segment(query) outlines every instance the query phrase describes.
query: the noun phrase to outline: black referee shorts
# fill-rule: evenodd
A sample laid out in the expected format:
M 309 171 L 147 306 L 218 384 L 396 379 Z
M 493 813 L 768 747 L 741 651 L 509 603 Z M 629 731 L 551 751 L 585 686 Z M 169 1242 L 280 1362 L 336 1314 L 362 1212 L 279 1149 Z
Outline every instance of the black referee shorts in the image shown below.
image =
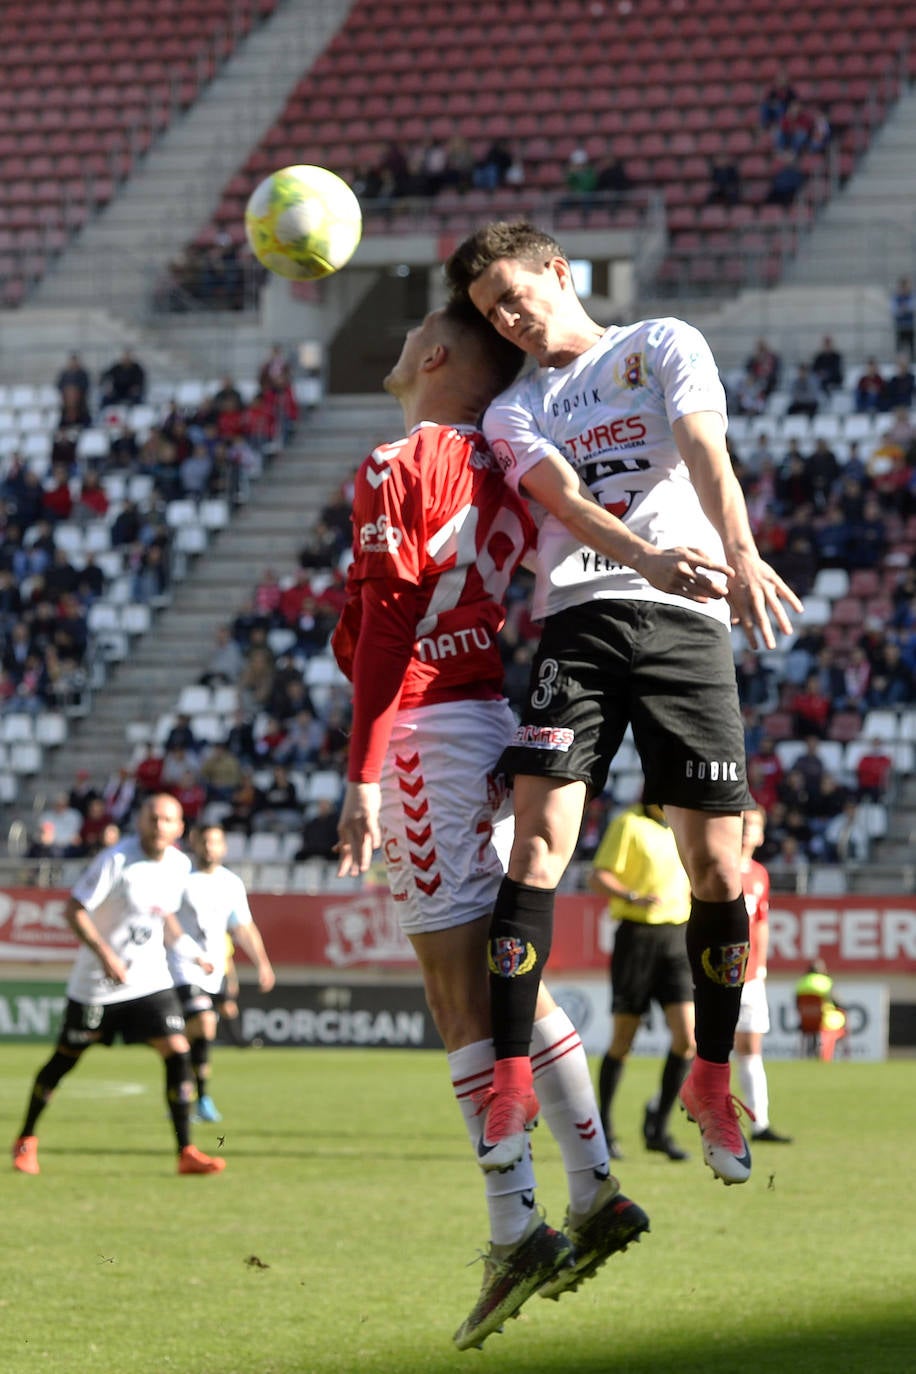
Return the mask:
M 693 1002 L 693 984 L 686 943 L 686 923 L 652 925 L 623 919 L 616 929 L 611 965 L 612 1011 L 618 1014 L 643 1017 L 653 1000 L 663 1008 L 673 1004 Z
M 533 666 L 528 698 L 520 724 L 500 763 L 506 773 L 586 781 L 593 793 L 603 792 L 611 764 L 630 723 L 645 778 L 644 801 L 719 814 L 736 814 L 752 803 L 746 780 L 744 737 L 729 630 L 722 623 L 698 612 L 649 601 L 603 599 L 547 618 Z

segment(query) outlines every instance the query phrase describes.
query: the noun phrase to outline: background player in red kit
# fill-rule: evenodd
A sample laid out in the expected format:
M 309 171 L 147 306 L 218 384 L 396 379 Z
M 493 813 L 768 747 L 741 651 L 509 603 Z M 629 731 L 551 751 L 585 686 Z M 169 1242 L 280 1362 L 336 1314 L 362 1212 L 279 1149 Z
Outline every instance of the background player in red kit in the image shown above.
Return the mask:
M 763 1060 L 763 1037 L 770 1029 L 766 987 L 770 880 L 766 868 L 752 857 L 764 838 L 765 820 L 763 810 L 755 807 L 744 811 L 742 818 L 741 874 L 743 891 L 748 912 L 750 948 L 735 1037 L 735 1060 L 741 1098 L 753 1116 L 752 1139 L 771 1143 L 791 1143 L 791 1138 L 776 1132 L 770 1124 L 767 1076 Z
M 478 1147 L 480 1101 L 491 1085 L 493 1066 L 486 956 L 490 916 L 511 839 L 511 810 L 495 766 L 516 724 L 502 692 L 502 665 L 496 638 L 503 621 L 503 598 L 512 574 L 534 536 L 524 503 L 508 491 L 475 422 L 485 406 L 515 375 L 521 356 L 466 306 L 434 311 L 406 337 L 401 356 L 384 384 L 403 406 L 407 436 L 374 450 L 357 472 L 353 507 L 354 559 L 348 577 L 348 600 L 332 642 L 339 663 L 355 685 L 348 789 L 339 825 L 341 873 L 366 871 L 374 847 L 381 843 L 398 916 L 420 962 L 427 999 L 446 1049 L 454 1089 L 473 1147 Z M 560 1147 L 568 1178 L 571 1212 L 588 1219 L 583 1244 L 576 1247 L 542 1220 L 534 1201 L 534 1177 L 530 1149 L 512 1170 L 485 1172 L 491 1238 L 479 1300 L 453 1338 L 460 1350 L 479 1344 L 536 1291 L 552 1297 L 594 1273 L 603 1261 L 649 1226 L 643 1211 L 621 1194 L 610 1168 L 582 1043 L 570 1020 L 541 989 L 530 1050 L 543 1114 Z

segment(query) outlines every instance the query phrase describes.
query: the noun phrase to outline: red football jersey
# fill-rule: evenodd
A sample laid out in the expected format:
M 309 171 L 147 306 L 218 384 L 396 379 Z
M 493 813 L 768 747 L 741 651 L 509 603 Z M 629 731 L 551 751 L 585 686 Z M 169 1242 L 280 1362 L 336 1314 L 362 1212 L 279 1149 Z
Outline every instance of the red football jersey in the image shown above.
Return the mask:
M 767 869 L 760 863 L 752 859 L 746 869 L 742 867 L 742 886 L 749 918 L 750 936 L 750 952 L 745 976 L 747 980 L 754 978 L 761 961 L 760 954 L 759 934 L 760 926 L 768 921 L 770 881 Z
M 378 759 L 378 739 L 368 743 L 372 725 L 365 718 L 397 706 L 407 709 L 467 697 L 493 697 L 502 694 L 503 669 L 496 636 L 504 621 L 503 600 L 513 573 L 536 534 L 525 505 L 507 488 L 481 434 L 477 430 L 423 423 L 403 439 L 378 447 L 362 464 L 356 476 L 353 506 L 353 561 L 348 572 L 347 603 L 332 641 L 339 665 L 355 681 L 354 718 L 350 775 L 368 781 L 358 755 L 371 751 L 373 773 Z M 400 689 L 394 704 L 379 683 L 397 660 Z M 375 642 L 372 656 L 357 651 L 368 635 Z

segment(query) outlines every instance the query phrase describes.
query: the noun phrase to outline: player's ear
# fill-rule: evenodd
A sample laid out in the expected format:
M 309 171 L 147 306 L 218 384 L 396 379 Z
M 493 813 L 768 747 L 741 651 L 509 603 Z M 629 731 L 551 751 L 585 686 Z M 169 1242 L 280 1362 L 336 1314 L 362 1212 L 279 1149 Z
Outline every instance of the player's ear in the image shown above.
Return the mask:
M 431 372 L 444 365 L 448 358 L 448 348 L 444 342 L 438 341 L 431 344 L 425 354 L 422 363 L 423 370 Z
M 549 267 L 556 275 L 561 287 L 572 286 L 572 275 L 569 263 L 566 259 L 559 255 L 550 260 Z

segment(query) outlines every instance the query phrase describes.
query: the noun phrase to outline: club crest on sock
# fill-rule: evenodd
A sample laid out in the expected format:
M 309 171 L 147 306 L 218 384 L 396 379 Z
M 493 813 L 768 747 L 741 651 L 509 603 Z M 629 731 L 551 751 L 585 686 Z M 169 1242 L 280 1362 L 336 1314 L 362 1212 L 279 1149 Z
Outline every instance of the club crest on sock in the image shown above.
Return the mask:
M 529 973 L 534 967 L 537 961 L 537 953 L 533 945 L 529 942 L 524 943 L 516 937 L 499 937 L 489 942 L 487 954 L 487 964 L 491 973 L 506 978 L 510 978 Z
M 714 950 L 710 947 L 704 949 L 701 958 L 702 966 L 706 975 L 711 981 L 728 988 L 738 988 L 743 985 L 749 952 L 749 943 L 745 942 L 719 946 L 717 950 L 718 958 L 714 963 Z

